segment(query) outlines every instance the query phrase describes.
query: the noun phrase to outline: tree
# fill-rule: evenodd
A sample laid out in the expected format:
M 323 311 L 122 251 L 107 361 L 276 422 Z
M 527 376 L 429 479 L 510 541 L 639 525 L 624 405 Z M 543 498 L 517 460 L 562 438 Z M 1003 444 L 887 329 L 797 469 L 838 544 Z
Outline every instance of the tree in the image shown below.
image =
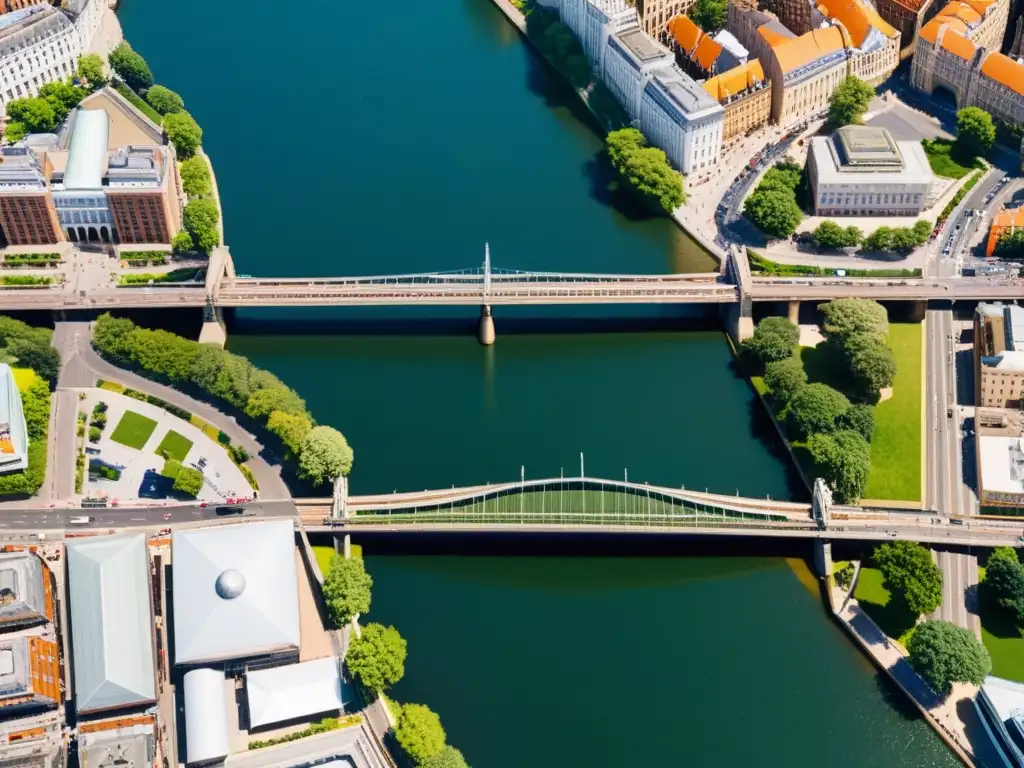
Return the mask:
M 213 250 L 220 242 L 218 226 L 219 218 L 219 212 L 217 206 L 212 200 L 203 198 L 189 200 L 184 209 L 183 223 L 186 231 L 191 236 L 193 244 L 197 249 L 207 253 Z
M 886 226 L 881 226 L 865 238 L 863 244 L 865 250 L 876 252 L 886 252 L 894 249 L 894 230 Z
M 922 245 L 926 243 L 931 235 L 934 228 L 933 223 L 927 220 L 917 220 L 913 226 L 912 230 L 915 236 L 917 245 Z
M 991 659 L 987 650 L 971 631 L 946 621 L 932 620 L 918 625 L 908 642 L 909 660 L 911 665 L 937 693 L 945 695 L 951 691 L 953 683 L 960 682 L 980 686 L 991 670 Z
M 163 126 L 176 151 L 178 158 L 182 160 L 192 157 L 202 142 L 202 130 L 191 115 L 187 112 L 182 111 L 166 115 L 163 122 Z
M 999 258 L 1006 259 L 1024 259 L 1024 229 L 1006 230 L 1000 235 L 996 245 L 995 253 Z M 10 124 L 7 129 L 10 131 Z
M 606 138 L 608 154 L 611 163 L 625 186 L 643 199 L 667 212 L 672 212 L 685 202 L 686 198 L 681 175 L 671 168 L 663 151 L 647 146 L 646 138 L 635 127 L 610 132 Z
M 463 754 L 457 749 L 449 745 L 444 747 L 442 751 L 436 755 L 425 760 L 420 764 L 420 768 L 469 768 L 466 760 Z
M 5 348 L 5 353 L 16 358 L 19 366 L 33 369 L 43 380 L 50 381 L 56 379 L 60 370 L 61 360 L 58 351 L 47 342 L 41 343 L 27 339 L 12 339 Z
M 832 491 L 836 501 L 840 503 L 857 503 L 863 494 L 871 468 L 870 447 L 866 440 L 858 433 L 850 430 L 840 430 L 830 434 L 811 434 L 807 442 L 807 447 L 817 469 Z
M 795 199 L 795 193 L 783 194 L 778 190 L 758 188 L 744 203 L 744 214 L 759 228 L 768 235 L 777 239 L 789 238 L 795 231 L 804 216 Z
M 97 54 L 92 53 L 80 56 L 77 65 L 77 73 L 79 80 L 87 83 L 90 89 L 96 90 L 106 85 L 107 81 L 103 59 Z
M 875 333 L 860 332 L 844 336 L 841 343 L 846 358 L 856 391 L 870 399 L 882 389 L 892 385 L 897 369 L 893 350 L 885 344 L 885 338 Z
M 1020 562 L 1015 550 L 1010 547 L 1000 547 L 993 551 L 988 560 L 983 584 L 985 590 L 992 595 L 998 605 L 1012 612 L 1018 622 L 1024 621 L 1024 566 Z
M 380 692 L 397 683 L 404 675 L 404 665 L 407 655 L 407 643 L 394 627 L 371 623 L 362 628 L 360 636 L 352 640 L 344 661 L 351 673 L 364 686 L 374 692 Z
M 962 158 L 973 158 L 986 153 L 991 147 L 995 140 L 996 132 L 995 126 L 989 113 L 977 107 L 972 106 L 960 110 L 957 114 L 957 137 L 954 147 L 955 152 Z
M 725 0 L 698 0 L 690 12 L 690 19 L 708 35 L 714 35 L 725 27 L 727 9 Z
M 23 126 L 27 133 L 39 133 L 52 132 L 56 127 L 58 123 L 57 117 L 53 107 L 45 98 L 17 98 L 7 104 L 7 114 L 9 119 Z
M 124 81 L 127 86 L 138 93 L 143 92 L 152 85 L 153 81 L 152 73 L 144 58 L 134 51 L 127 42 L 120 42 L 107 57 L 113 71 Z
M 74 108 L 88 95 L 88 91 L 84 88 L 73 85 L 69 82 L 53 81 L 42 85 L 38 92 L 38 97 L 44 99 L 54 110 L 55 119 L 58 124 L 63 121 Z
M 831 248 L 835 249 L 858 246 L 863 236 L 860 229 L 854 226 L 843 227 L 830 220 L 825 220 L 811 233 L 815 244 L 819 248 Z
M 272 411 L 267 421 L 267 429 L 279 438 L 292 456 L 298 456 L 301 451 L 302 443 L 313 428 L 310 420 L 305 414 L 295 415 L 279 411 Z
M 179 168 L 183 189 L 190 198 L 210 196 L 212 190 L 212 186 L 209 168 L 205 159 L 201 157 L 192 157 L 181 162 Z
M 931 613 L 942 603 L 942 572 L 934 562 L 928 549 L 917 542 L 901 540 L 883 544 L 876 548 L 872 556 L 883 575 L 887 586 L 898 594 L 915 615 Z
M 12 144 L 16 143 L 26 136 L 29 132 L 27 126 L 23 123 L 14 120 L 10 120 L 4 129 L 3 138 L 7 141 Z
M 624 164 L 628 156 L 638 149 L 646 146 L 646 139 L 638 129 L 632 128 L 626 128 L 608 133 L 606 140 L 607 149 L 611 163 L 617 168 Z
M 265 418 L 275 411 L 279 411 L 294 415 L 304 415 L 307 411 L 305 401 L 291 388 L 282 385 L 257 390 L 249 397 L 244 410 L 247 415 L 253 418 Z
M 189 497 L 197 497 L 202 489 L 204 481 L 202 472 L 190 467 L 182 466 L 175 479 L 173 485 L 173 489 Z
M 372 577 L 366 572 L 362 558 L 346 557 L 336 554 L 332 559 L 324 581 L 323 592 L 327 607 L 336 626 L 342 626 L 358 615 L 367 613 L 370 609 L 371 599 Z
M 788 422 L 793 430 L 796 439 L 805 440 L 811 435 L 835 431 L 837 421 L 850 407 L 850 403 L 846 396 L 825 384 L 813 383 L 800 388 L 789 403 L 788 410 Z
M 872 406 L 858 403 L 851 406 L 837 421 L 837 428 L 844 430 L 850 430 L 859 434 L 870 444 L 873 437 L 874 427 L 874 410 Z
M 768 363 L 765 368 L 764 382 L 775 399 L 779 404 L 788 404 L 793 397 L 807 382 L 807 376 L 801 360 L 793 355 L 780 360 L 776 360 Z
M 195 248 L 192 236 L 186 230 L 178 233 L 173 237 L 171 242 L 172 250 L 175 254 L 183 254 L 191 251 Z
M 888 318 L 886 309 L 875 301 L 860 299 L 838 299 L 818 306 L 824 317 L 824 329 L 829 336 L 843 336 L 855 333 L 875 333 L 883 337 L 888 334 Z
M 173 91 L 161 85 L 153 85 L 146 93 L 145 99 L 156 111 L 162 115 L 184 112 L 184 102 L 180 95 Z
M 743 351 L 750 355 L 763 364 L 784 359 L 791 356 L 799 341 L 799 329 L 786 318 L 778 317 L 767 317 L 760 321 L 755 328 L 752 337 L 744 341 L 742 345 Z
M 302 443 L 299 456 L 299 475 L 317 485 L 335 480 L 339 476 L 349 474 L 353 460 L 353 452 L 343 435 L 333 427 L 319 426 L 311 430 Z
M 438 715 L 425 706 L 417 704 L 404 704 L 395 730 L 395 738 L 405 752 L 417 766 L 422 766 L 424 762 L 440 755 L 445 747 L 446 735 Z
M 833 92 L 830 98 L 828 117 L 830 123 L 834 128 L 858 122 L 870 103 L 875 94 L 875 88 L 850 74 L 841 82 Z

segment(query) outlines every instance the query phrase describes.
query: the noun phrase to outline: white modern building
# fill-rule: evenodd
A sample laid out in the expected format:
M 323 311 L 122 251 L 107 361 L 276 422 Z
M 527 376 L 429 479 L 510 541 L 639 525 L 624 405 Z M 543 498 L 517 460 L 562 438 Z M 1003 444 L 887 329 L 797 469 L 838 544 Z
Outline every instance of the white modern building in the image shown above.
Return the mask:
M 663 149 L 672 164 L 684 173 L 702 172 L 717 163 L 721 149 L 724 126 L 724 108 L 702 87 L 674 66 L 655 70 L 644 87 L 640 107 L 640 126 L 651 144 Z
M 340 663 L 335 657 L 329 657 L 300 663 L 249 671 L 246 675 L 246 696 L 249 730 L 259 729 L 304 718 L 338 715 L 344 708 Z
M 935 179 L 921 144 L 915 141 L 897 141 L 884 129 L 860 126 L 845 126 L 829 137 L 812 137 L 808 162 L 808 174 L 815 202 L 815 214 L 823 216 L 915 216 L 928 206 Z
M 1005 765 L 1019 767 L 1024 766 L 1024 685 L 1011 681 L 987 675 L 974 702 L 984 728 L 1003 760 Z
M 585 54 L 597 72 L 602 72 L 604 58 L 607 52 L 606 45 L 608 37 L 619 30 L 633 26 L 639 26 L 639 19 L 636 9 L 630 6 L 623 0 L 562 0 L 559 7 L 560 17 L 562 21 L 576 36 L 580 41 Z
M 65 166 L 62 170 L 56 169 L 51 181 L 52 197 L 61 228 L 67 230 L 82 226 L 95 228 L 104 242 L 113 241 L 114 218 L 109 206 L 104 180 L 106 170 L 109 129 L 109 119 L 106 111 L 78 109 L 76 114 Z
M 44 2 L 0 16 L 0 104 L 4 109 L 10 100 L 35 95 L 42 84 L 64 79 L 75 74 L 79 56 L 89 49 L 102 20 L 103 0 L 67 0 L 60 9 Z
M 655 70 L 671 66 L 674 61 L 673 54 L 643 33 L 638 25 L 616 33 L 608 38 L 602 73 L 604 82 L 633 119 L 639 119 L 641 99 L 645 85 Z

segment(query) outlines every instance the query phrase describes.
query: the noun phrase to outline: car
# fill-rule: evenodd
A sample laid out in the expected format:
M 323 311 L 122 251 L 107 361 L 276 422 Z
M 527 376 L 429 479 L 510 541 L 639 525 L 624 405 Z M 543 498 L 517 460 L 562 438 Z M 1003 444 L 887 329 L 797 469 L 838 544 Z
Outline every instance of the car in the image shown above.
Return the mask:
M 954 519 L 950 519 L 950 524 L 955 525 L 963 526 L 965 524 L 963 520 L 962 519 L 958 519 L 952 518 Z
M 95 518 L 92 516 L 76 516 L 69 519 L 68 523 L 71 525 L 86 525 L 94 521 Z
M 234 515 L 247 514 L 245 508 L 240 506 L 218 506 L 215 511 L 217 515 Z

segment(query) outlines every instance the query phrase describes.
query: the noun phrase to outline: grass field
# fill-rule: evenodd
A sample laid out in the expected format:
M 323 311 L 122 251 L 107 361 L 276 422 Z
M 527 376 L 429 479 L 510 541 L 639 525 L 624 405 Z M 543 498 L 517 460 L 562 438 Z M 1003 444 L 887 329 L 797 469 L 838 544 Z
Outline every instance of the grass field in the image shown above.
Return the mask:
M 893 601 L 890 591 L 886 588 L 881 571 L 876 568 L 862 566 L 854 596 L 865 611 L 888 636 L 897 640 L 904 646 L 916 624 L 917 616 L 915 616 L 897 601 Z
M 898 368 L 893 388 L 893 396 L 875 407 L 875 433 L 871 444 L 872 466 L 864 498 L 918 501 L 921 497 L 921 480 L 922 346 L 922 325 L 912 324 L 891 324 L 888 341 L 894 352 Z
M 994 604 L 989 600 L 981 585 L 978 602 L 981 622 L 982 640 L 992 659 L 992 675 L 1024 683 L 1024 636 L 1007 611 Z M 984 567 L 979 567 L 979 581 L 984 583 L 985 571 Z
M 937 175 L 955 179 L 961 179 L 973 169 L 979 167 L 977 160 L 971 161 L 967 166 L 963 165 L 950 155 L 955 143 L 951 140 L 937 139 L 933 141 L 927 140 L 921 141 L 933 172 Z
M 111 435 L 111 439 L 125 445 L 139 450 L 143 448 L 157 426 L 157 422 L 136 412 L 126 411 Z
M 167 458 L 179 461 L 183 461 L 193 445 L 192 441 L 180 434 L 170 429 L 160 443 L 156 452 L 162 455 L 166 450 Z
M 21 368 L 13 367 L 12 371 L 17 387 L 20 392 L 24 392 L 39 378 L 33 369 L 29 368 Z

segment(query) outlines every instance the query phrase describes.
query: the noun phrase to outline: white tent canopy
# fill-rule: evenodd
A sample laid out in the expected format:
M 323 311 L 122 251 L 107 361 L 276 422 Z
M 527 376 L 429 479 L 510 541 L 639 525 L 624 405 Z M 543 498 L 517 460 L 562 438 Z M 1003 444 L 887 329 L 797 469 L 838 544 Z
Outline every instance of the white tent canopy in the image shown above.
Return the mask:
M 223 758 L 229 754 L 226 684 L 224 673 L 216 670 L 204 668 L 190 671 L 184 677 L 184 695 L 186 746 L 186 759 L 189 764 Z
M 334 657 L 249 672 L 245 676 L 250 729 L 322 713 L 337 712 L 343 708 L 342 692 L 338 661 Z

